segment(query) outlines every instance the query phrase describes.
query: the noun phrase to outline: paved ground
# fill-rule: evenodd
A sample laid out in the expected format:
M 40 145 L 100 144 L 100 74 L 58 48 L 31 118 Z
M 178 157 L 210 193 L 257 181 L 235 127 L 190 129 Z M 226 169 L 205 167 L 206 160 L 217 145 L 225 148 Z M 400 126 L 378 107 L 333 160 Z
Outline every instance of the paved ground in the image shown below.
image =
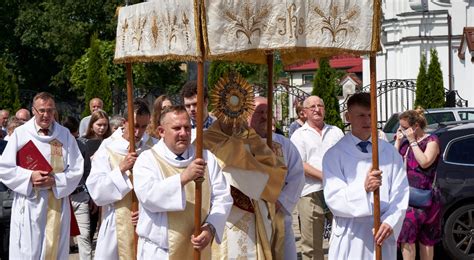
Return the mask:
M 298 255 L 298 259 L 301 259 L 300 246 L 300 233 L 297 215 L 297 211 L 295 209 L 295 212 L 293 214 L 293 229 L 295 236 L 297 249 Z M 73 253 L 69 255 L 69 260 L 79 260 L 79 254 L 77 253 Z M 323 248 L 324 248 L 326 253 L 325 258 L 326 260 L 327 258 L 328 241 L 329 240 L 325 239 L 323 244 Z

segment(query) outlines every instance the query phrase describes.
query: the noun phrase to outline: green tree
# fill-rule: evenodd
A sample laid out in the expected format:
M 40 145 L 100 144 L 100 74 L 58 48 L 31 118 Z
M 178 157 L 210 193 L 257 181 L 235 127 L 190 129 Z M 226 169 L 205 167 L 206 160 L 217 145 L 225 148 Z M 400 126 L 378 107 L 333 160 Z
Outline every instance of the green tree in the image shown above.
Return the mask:
M 181 62 L 176 62 L 168 61 L 159 63 L 137 63 L 132 65 L 134 89 L 144 92 L 165 93 L 171 95 L 178 93 L 185 80 L 185 73 L 180 69 Z M 99 46 L 99 54 L 101 59 L 105 61 L 106 73 L 109 83 L 114 93 L 123 93 L 126 85 L 125 66 L 122 64 L 116 64 L 113 62 L 115 47 L 115 41 L 96 40 Z M 88 74 L 87 73 L 92 50 L 89 47 L 85 52 L 74 64 L 71 69 L 71 76 L 70 80 L 72 84 L 72 89 L 78 93 L 82 93 L 77 97 L 81 100 L 85 100 L 84 96 Z M 120 100 L 114 100 L 114 113 L 118 113 Z M 119 94 L 116 98 L 120 98 Z
M 430 63 L 428 69 L 427 75 L 428 79 L 428 94 L 429 104 L 426 108 L 436 108 L 445 106 L 445 91 L 443 83 L 443 76 L 436 49 L 431 49 L 430 54 Z
M 427 108 L 429 105 L 429 97 L 430 95 L 428 82 L 429 84 L 426 66 L 427 61 L 426 59 L 426 55 L 422 54 L 420 62 L 419 70 L 416 83 L 416 92 L 415 107 L 419 106 L 423 108 Z
M 312 95 L 316 95 L 323 99 L 325 106 L 325 122 L 343 129 L 343 123 L 340 115 L 339 104 L 337 97 L 337 87 L 340 73 L 336 70 L 330 67 L 329 61 L 326 57 L 319 60 L 319 68 L 316 72 L 313 87 Z
M 258 73 L 261 65 L 252 64 L 248 64 L 240 62 L 215 61 L 214 61 L 210 65 L 208 76 L 209 91 L 211 90 L 221 77 L 228 73 L 232 71 L 237 72 L 243 77 L 247 79 L 250 83 L 254 83 L 257 81 L 256 76 Z
M 101 98 L 104 103 L 103 110 L 110 114 L 112 111 L 112 104 L 111 89 L 109 79 L 107 75 L 107 67 L 103 58 L 100 51 L 99 42 L 97 38 L 97 35 L 93 35 L 91 39 L 91 44 L 88 62 L 87 65 L 87 77 L 85 83 L 85 104 L 89 104 L 89 102 L 92 98 L 97 97 Z M 81 116 L 86 116 L 90 114 L 89 108 L 90 107 L 86 106 Z
M 20 107 L 19 96 L 19 92 L 16 78 L 14 74 L 8 69 L 6 63 L 2 60 L 0 60 L 0 92 L 2 97 L 0 100 L 0 109 L 6 109 L 10 111 L 17 111 Z

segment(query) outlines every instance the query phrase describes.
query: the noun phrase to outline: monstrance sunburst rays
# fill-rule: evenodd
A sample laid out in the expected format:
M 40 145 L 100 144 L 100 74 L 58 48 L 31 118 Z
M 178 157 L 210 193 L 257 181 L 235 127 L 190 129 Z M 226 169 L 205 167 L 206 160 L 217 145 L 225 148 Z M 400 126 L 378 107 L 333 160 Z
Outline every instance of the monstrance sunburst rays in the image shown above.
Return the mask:
M 248 118 L 254 109 L 254 95 L 253 88 L 240 74 L 233 72 L 219 79 L 211 94 L 211 99 L 214 109 L 214 115 L 221 121 L 226 124 L 231 124 L 235 127 L 246 122 Z

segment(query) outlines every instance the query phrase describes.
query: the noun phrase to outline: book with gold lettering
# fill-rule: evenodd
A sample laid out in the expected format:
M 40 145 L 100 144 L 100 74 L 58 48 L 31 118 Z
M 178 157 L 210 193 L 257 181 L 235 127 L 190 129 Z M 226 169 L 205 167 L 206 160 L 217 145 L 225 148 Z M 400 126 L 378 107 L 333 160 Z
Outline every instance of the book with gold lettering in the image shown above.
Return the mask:
M 30 139 L 17 153 L 17 165 L 23 168 L 35 171 L 35 170 L 39 170 L 48 172 L 52 172 L 52 168 L 48 161 L 46 160 L 34 143 Z

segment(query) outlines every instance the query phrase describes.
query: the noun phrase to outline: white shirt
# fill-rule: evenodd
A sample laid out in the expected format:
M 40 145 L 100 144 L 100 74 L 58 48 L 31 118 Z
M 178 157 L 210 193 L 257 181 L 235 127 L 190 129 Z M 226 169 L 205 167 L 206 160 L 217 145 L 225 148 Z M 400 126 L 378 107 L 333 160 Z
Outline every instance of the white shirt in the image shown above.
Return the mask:
M 91 119 L 91 115 L 84 117 L 80 122 L 79 131 L 79 135 L 80 137 L 85 135 L 87 131 L 88 126 Z
M 292 135 L 291 140 L 295 145 L 299 152 L 303 162 L 307 163 L 318 170 L 322 171 L 322 159 L 327 150 L 339 141 L 344 135 L 341 129 L 332 125 L 324 124 L 321 135 L 306 122 L 303 126 L 296 130 Z M 305 184 L 301 196 L 304 196 L 313 192 L 323 190 L 322 181 L 310 176 L 305 175 Z

